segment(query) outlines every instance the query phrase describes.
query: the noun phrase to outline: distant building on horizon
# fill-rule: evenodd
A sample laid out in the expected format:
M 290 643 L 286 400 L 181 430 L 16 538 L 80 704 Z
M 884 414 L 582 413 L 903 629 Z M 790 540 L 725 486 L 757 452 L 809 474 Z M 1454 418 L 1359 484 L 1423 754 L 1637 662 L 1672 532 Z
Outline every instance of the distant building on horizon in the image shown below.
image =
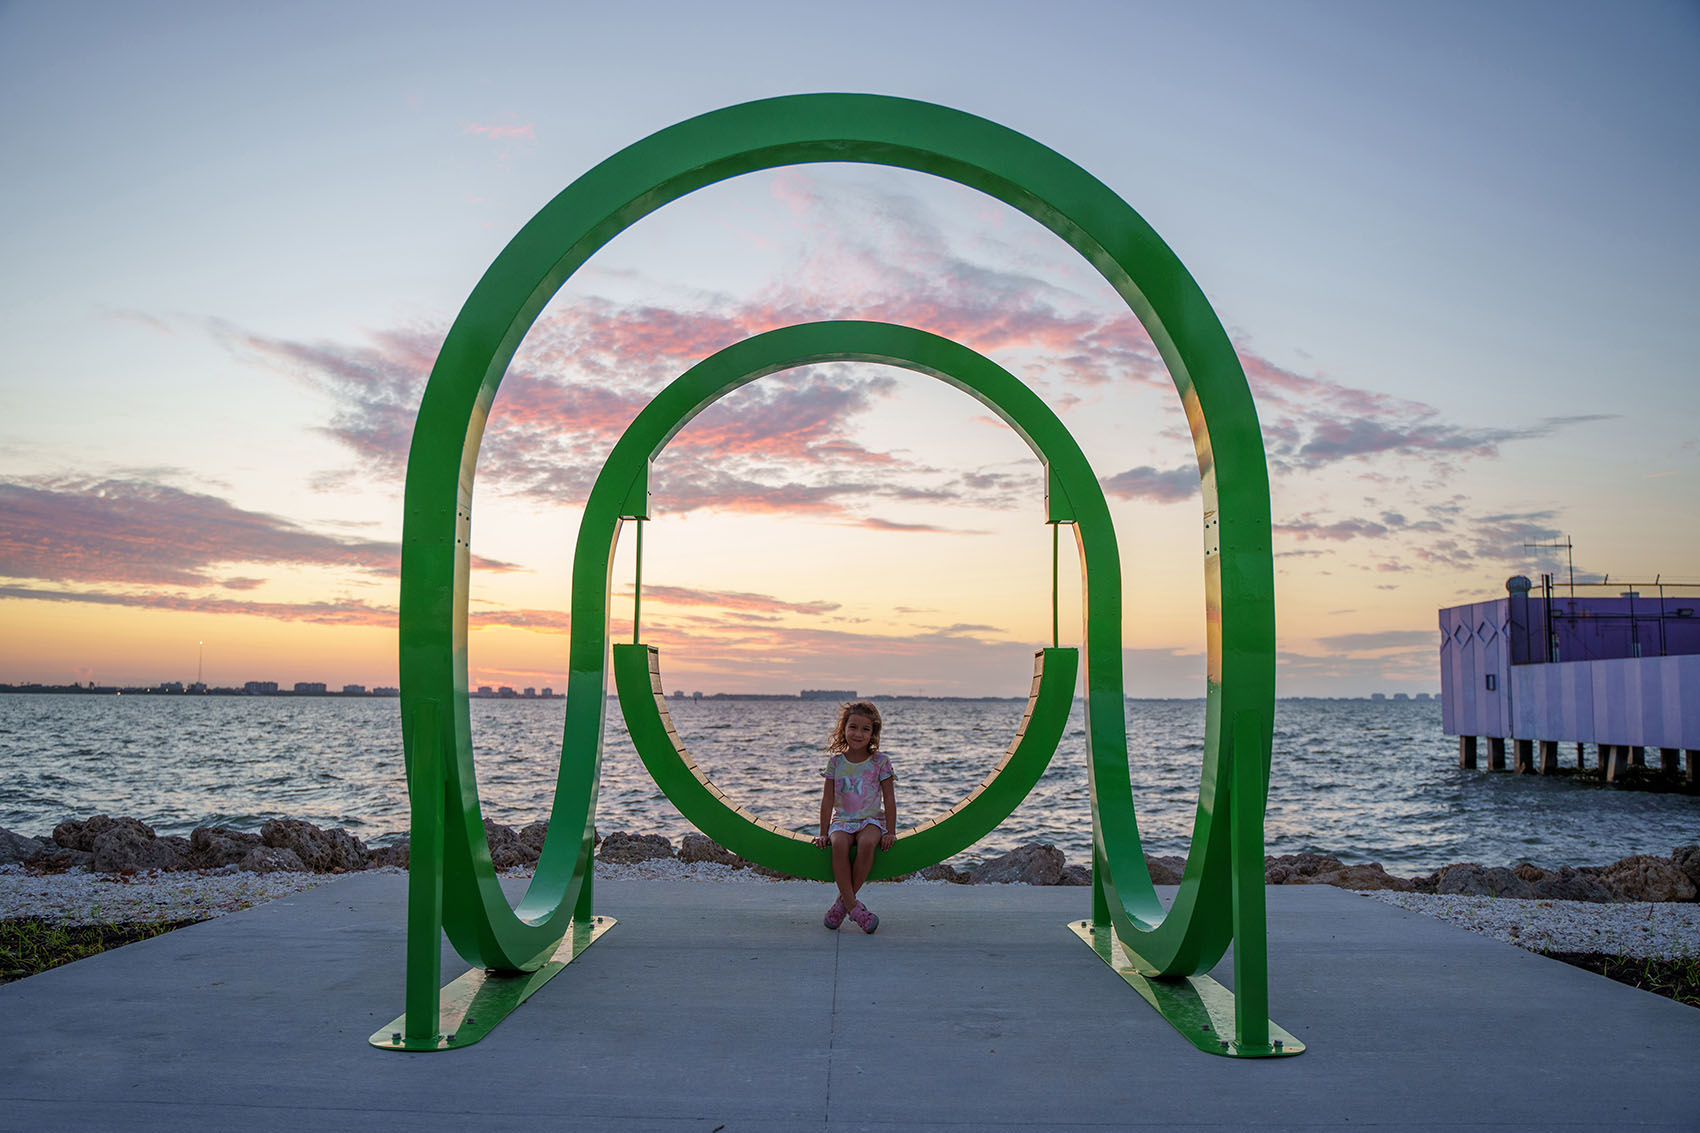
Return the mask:
M 275 681 L 246 681 L 242 690 L 249 695 L 265 695 L 276 694 L 279 690 L 279 684 Z
M 807 701 L 843 701 L 859 699 L 857 690 L 824 689 L 803 689 L 800 693 L 800 699 Z
M 328 693 L 328 685 L 324 682 L 303 682 L 294 683 L 293 690 L 296 694 L 313 695 L 322 695 Z
M 342 694 L 345 695 L 355 696 L 366 695 L 367 691 L 365 686 L 361 684 L 345 684 L 342 689 Z

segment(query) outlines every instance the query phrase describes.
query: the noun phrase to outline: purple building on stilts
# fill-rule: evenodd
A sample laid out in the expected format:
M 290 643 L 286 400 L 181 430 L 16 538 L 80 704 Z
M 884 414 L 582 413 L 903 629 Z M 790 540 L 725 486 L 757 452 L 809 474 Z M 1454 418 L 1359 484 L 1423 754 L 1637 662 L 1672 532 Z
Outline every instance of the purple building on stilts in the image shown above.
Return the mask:
M 1677 776 L 1686 750 L 1686 780 L 1695 785 L 1700 742 L 1700 587 L 1663 584 L 1570 584 L 1557 589 L 1547 574 L 1538 588 L 1522 575 L 1507 580 L 1507 596 L 1439 611 L 1443 730 L 1459 737 L 1460 767 L 1477 767 L 1479 742 L 1486 738 L 1489 770 L 1505 769 L 1508 742 L 1514 770 L 1548 774 L 1557 771 L 1560 743 L 1575 743 L 1578 767 L 1582 765 L 1585 744 L 1596 744 L 1598 764 L 1608 781 L 1620 780 L 1629 766 L 1644 764 L 1647 748 L 1659 749 L 1662 772 Z

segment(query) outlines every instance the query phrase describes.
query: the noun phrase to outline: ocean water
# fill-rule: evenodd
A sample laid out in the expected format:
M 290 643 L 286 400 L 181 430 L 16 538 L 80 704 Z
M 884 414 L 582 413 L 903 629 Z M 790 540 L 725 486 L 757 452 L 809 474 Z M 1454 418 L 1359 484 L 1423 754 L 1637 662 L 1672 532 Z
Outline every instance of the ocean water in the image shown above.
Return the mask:
M 43 835 L 62 819 L 101 813 L 136 816 L 168 834 L 218 822 L 253 830 L 270 817 L 298 817 L 382 844 L 406 828 L 407 810 L 397 701 L 390 699 L 191 697 L 0 694 L 0 827 Z M 1442 733 L 1439 702 L 1285 700 L 1278 702 L 1266 836 L 1269 853 L 1322 851 L 1352 862 L 1380 861 L 1394 873 L 1428 872 L 1450 862 L 1600 864 L 1634 853 L 1668 854 L 1678 844 L 1700 842 L 1700 797 L 1622 790 L 1558 779 L 1458 770 L 1455 741 Z M 786 827 L 812 832 L 817 819 L 824 744 L 835 706 L 812 701 L 670 701 L 670 709 L 689 750 L 719 786 L 753 812 Z M 1021 701 L 880 700 L 885 719 L 884 746 L 897 768 L 901 826 L 949 810 L 999 761 L 1024 710 Z M 1127 701 L 1134 800 L 1148 853 L 1184 854 L 1196 810 L 1203 737 L 1203 701 Z M 564 712 L 564 701 L 473 700 L 472 709 L 479 791 L 486 816 L 515 826 L 548 817 Z M 956 860 L 969 862 L 1029 841 L 1051 841 L 1074 863 L 1090 861 L 1090 810 L 1079 704 L 1041 783 L 1000 828 Z M 643 769 L 610 698 L 597 827 L 681 836 L 691 829 Z

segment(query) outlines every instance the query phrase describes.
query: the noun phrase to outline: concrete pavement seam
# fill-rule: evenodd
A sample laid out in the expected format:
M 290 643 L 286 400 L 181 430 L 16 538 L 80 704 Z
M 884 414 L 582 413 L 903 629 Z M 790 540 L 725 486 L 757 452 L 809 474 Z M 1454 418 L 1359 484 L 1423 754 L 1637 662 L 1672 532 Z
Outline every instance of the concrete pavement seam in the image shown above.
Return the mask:
M 839 986 L 839 972 L 842 937 L 835 932 L 834 949 L 833 983 L 829 1024 L 829 1035 L 825 1102 L 822 1115 L 823 1128 L 831 1123 L 831 1101 L 832 1077 L 834 1066 L 834 1048 L 836 1039 L 837 1001 Z

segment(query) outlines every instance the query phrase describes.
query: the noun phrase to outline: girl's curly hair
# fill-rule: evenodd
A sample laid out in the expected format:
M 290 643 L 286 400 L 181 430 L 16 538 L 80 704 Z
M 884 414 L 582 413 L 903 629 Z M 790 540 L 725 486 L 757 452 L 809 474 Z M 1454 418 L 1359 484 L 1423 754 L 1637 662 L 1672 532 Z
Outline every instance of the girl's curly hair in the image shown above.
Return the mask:
M 872 726 L 872 734 L 868 746 L 870 754 L 878 753 L 882 726 L 882 718 L 877 708 L 868 700 L 855 700 L 842 704 L 829 741 L 829 753 L 840 754 L 846 752 L 849 746 L 844 734 L 846 724 L 851 715 L 859 715 L 868 719 Z

